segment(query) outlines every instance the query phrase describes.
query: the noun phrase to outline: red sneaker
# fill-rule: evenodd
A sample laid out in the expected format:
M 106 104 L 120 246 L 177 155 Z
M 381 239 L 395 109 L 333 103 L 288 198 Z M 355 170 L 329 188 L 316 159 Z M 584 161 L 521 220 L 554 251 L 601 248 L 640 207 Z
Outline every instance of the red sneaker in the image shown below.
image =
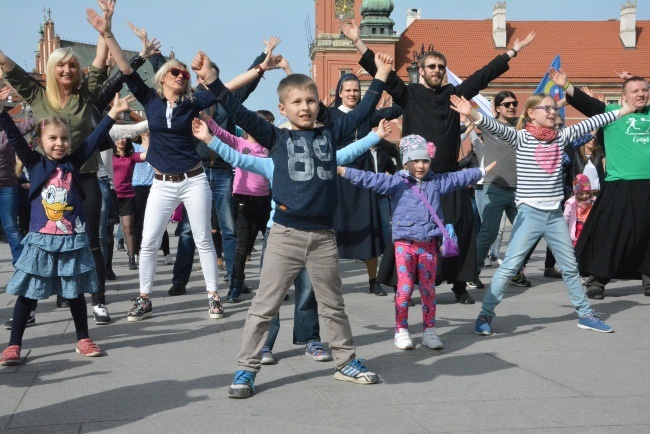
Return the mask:
M 76 348 L 76 352 L 85 356 L 90 357 L 99 357 L 104 355 L 104 353 L 99 346 L 94 343 L 90 338 L 86 338 L 78 341 Z
M 4 350 L 0 356 L 0 366 L 10 366 L 17 365 L 20 363 L 20 359 L 21 345 L 10 345 Z

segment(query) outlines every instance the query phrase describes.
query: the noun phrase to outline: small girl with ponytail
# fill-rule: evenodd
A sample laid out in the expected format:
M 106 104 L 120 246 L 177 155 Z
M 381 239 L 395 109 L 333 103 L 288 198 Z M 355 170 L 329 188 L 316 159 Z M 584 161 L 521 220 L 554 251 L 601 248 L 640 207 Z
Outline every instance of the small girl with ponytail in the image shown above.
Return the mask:
M 537 93 L 528 99 L 515 130 L 508 128 L 493 120 L 478 113 L 465 98 L 451 96 L 452 109 L 469 117 L 479 128 L 488 130 L 516 149 L 517 182 L 516 201 L 519 211 L 513 225 L 511 237 L 505 259 L 493 277 L 491 285 L 484 298 L 481 312 L 475 323 L 475 334 L 487 336 L 492 334 L 491 324 L 495 314 L 494 309 L 501 302 L 510 278 L 516 274 L 526 255 L 540 236 L 544 237 L 553 252 L 562 271 L 562 276 L 569 292 L 569 297 L 579 317 L 578 328 L 603 332 L 613 332 L 613 328 L 595 316 L 583 290 L 573 247 L 560 205 L 564 196 L 563 189 L 562 156 L 563 148 L 577 138 L 614 121 L 633 111 L 625 101 L 621 109 L 600 114 L 567 128 L 556 129 L 555 122 L 559 107 L 551 96 Z
M 42 154 L 29 146 L 9 115 L 0 111 L 0 126 L 6 133 L 9 142 L 28 171 L 30 182 L 31 219 L 28 233 L 22 242 L 24 249 L 15 265 L 16 271 L 9 281 L 5 292 L 18 296 L 13 311 L 11 334 L 8 347 L 0 354 L 0 365 L 7 366 L 19 364 L 23 336 L 30 314 L 34 310 L 39 299 L 46 299 L 55 293 L 68 300 L 75 327 L 77 340 L 76 352 L 89 357 L 103 356 L 103 351 L 89 337 L 86 305 L 84 293 L 95 293 L 98 286 L 94 262 L 85 229 L 86 219 L 82 205 L 83 195 L 79 170 L 105 138 L 118 115 L 128 109 L 133 96 L 121 99 L 116 95 L 113 105 L 106 118 L 101 121 L 94 131 L 74 152 L 70 153 L 71 137 L 69 125 L 59 116 L 46 117 L 37 123 L 35 144 L 43 150 Z

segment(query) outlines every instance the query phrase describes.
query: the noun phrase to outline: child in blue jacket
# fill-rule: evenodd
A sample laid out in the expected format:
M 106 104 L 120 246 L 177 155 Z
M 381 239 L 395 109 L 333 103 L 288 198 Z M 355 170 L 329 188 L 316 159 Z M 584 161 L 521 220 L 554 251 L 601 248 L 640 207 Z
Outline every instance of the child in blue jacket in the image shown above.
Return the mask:
M 477 181 L 494 167 L 495 162 L 484 169 L 476 168 L 455 172 L 437 174 L 430 170 L 431 160 L 435 155 L 435 145 L 416 135 L 409 135 L 400 140 L 400 150 L 406 168 L 393 176 L 381 173 L 377 174 L 339 166 L 337 173 L 359 187 L 374 189 L 377 193 L 391 195 L 391 207 L 394 211 L 392 218 L 392 236 L 394 242 L 398 283 L 395 301 L 396 321 L 394 343 L 397 348 L 403 350 L 413 349 L 414 345 L 410 338 L 408 327 L 408 310 L 410 298 L 414 288 L 415 275 L 417 271 L 422 304 L 424 329 L 422 344 L 432 349 L 442 349 L 443 345 L 436 332 L 435 327 L 436 300 L 435 285 L 438 255 L 438 240 L 443 234 L 419 196 L 411 188 L 415 185 L 437 213 L 438 217 L 442 220 L 442 211 L 439 205 L 441 195 L 463 188 Z

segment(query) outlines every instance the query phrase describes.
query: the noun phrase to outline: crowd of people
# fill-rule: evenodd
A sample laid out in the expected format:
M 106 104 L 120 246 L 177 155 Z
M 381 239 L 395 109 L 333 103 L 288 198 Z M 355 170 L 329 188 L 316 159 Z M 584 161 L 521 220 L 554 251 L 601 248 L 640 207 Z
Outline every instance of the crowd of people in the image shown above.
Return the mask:
M 504 90 L 493 98 L 494 118 L 477 112 L 468 101 L 509 69 L 509 63 L 536 38 L 533 32 L 457 85 L 447 83 L 445 54 L 432 50 L 419 58 L 420 83 L 406 85 L 393 70 L 394 58 L 367 48 L 355 23 L 342 23 L 341 31 L 361 54 L 360 66 L 374 78 L 362 99 L 359 78 L 344 74 L 338 83 L 334 107 L 324 107 L 312 78 L 292 71 L 286 58 L 273 53 L 280 41 L 272 36 L 248 69 L 225 84 L 210 56 L 200 50 L 189 64 L 159 55 L 160 43 L 132 24 L 143 50 L 129 61 L 111 31 L 115 0 L 98 0 L 101 11 L 87 10 L 88 21 L 98 33 L 97 54 L 85 77 L 79 59 L 70 48 L 57 49 L 48 59 L 45 87 L 0 51 L 0 69 L 8 86 L 0 91 L 0 103 L 14 90 L 31 106 L 35 119 L 17 123 L 3 109 L 0 115 L 0 214 L 15 268 L 6 292 L 17 297 L 7 328 L 11 330 L 9 344 L 0 357 L 0 365 L 18 365 L 25 328 L 34 323 L 37 302 L 56 294 L 58 306 L 70 308 L 77 335 L 76 352 L 91 358 L 105 354 L 89 336 L 85 294 L 91 294 L 95 324 L 111 324 L 105 293 L 106 280 L 113 279 L 114 225 L 120 222 L 130 269 L 139 272 L 139 292 L 126 316 L 130 323 L 153 317 L 152 295 L 159 247 L 170 264 L 167 224 L 175 211 L 183 216 L 170 296 L 185 295 L 195 250 L 199 253 L 211 319 L 224 318 L 224 303 L 238 303 L 249 289 L 245 282 L 246 262 L 259 231 L 264 235 L 260 282 L 248 310 L 235 374 L 227 396 L 246 399 L 255 393 L 255 378 L 263 365 L 276 363 L 272 351 L 279 329 L 279 308 L 292 284 L 296 287 L 293 343 L 305 346 L 305 353 L 317 361 L 335 360 L 335 379 L 360 384 L 376 383 L 379 377 L 358 358 L 343 298 L 338 259 L 355 259 L 366 263 L 369 294 L 386 296 L 383 284 L 394 289 L 395 323 L 393 343 L 400 350 L 414 350 L 407 319 L 416 285 L 422 299 L 422 345 L 437 351 L 444 347 L 436 329 L 436 286 L 448 282 L 459 304 L 475 304 L 467 288 L 486 288 L 478 277 L 484 265 L 498 265 L 474 325 L 476 335 L 491 336 L 496 309 L 509 283 L 530 286 L 523 269 L 542 236 L 549 247 L 544 275 L 563 278 L 580 328 L 608 333 L 615 330 L 596 315 L 588 299 L 604 299 L 606 284 L 613 278 L 642 279 L 644 294 L 650 297 L 650 149 L 647 145 L 649 84 L 643 77 L 627 76 L 622 86 L 621 104 L 605 104 L 572 85 L 564 71 L 549 70 L 552 80 L 566 91 L 567 101 L 589 118 L 566 128 L 561 124 L 559 102 L 545 93 L 530 96 L 519 114 L 516 94 Z M 278 83 L 279 111 L 288 121 L 278 127 L 270 110 L 249 111 L 242 105 L 265 73 L 275 68 L 287 73 Z M 114 123 L 135 99 L 142 105 L 147 121 L 130 126 Z M 480 158 L 459 163 L 462 133 L 468 134 Z M 506 217 L 513 225 L 504 259 L 498 253 Z M 399 147 L 386 140 L 394 125 L 389 120 L 402 117 Z M 148 60 L 156 71 L 150 87 L 136 71 Z M 225 300 L 217 293 L 220 268 L 231 280 Z M 393 98 L 391 108 L 376 109 L 385 90 Z M 326 329 L 330 351 L 321 342 L 319 317 Z M 18 212 L 18 195 L 24 190 L 27 211 Z M 118 96 L 124 83 L 133 96 Z M 31 144 L 24 138 L 33 129 Z

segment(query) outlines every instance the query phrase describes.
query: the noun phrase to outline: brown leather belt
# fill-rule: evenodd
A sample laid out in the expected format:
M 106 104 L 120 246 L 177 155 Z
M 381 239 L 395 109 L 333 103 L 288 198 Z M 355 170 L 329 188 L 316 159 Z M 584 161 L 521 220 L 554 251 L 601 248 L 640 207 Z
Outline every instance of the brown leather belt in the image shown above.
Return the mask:
M 154 178 L 158 180 L 164 181 L 175 182 L 181 182 L 186 179 L 191 178 L 204 173 L 203 167 L 199 167 L 184 173 L 166 174 L 154 173 Z

